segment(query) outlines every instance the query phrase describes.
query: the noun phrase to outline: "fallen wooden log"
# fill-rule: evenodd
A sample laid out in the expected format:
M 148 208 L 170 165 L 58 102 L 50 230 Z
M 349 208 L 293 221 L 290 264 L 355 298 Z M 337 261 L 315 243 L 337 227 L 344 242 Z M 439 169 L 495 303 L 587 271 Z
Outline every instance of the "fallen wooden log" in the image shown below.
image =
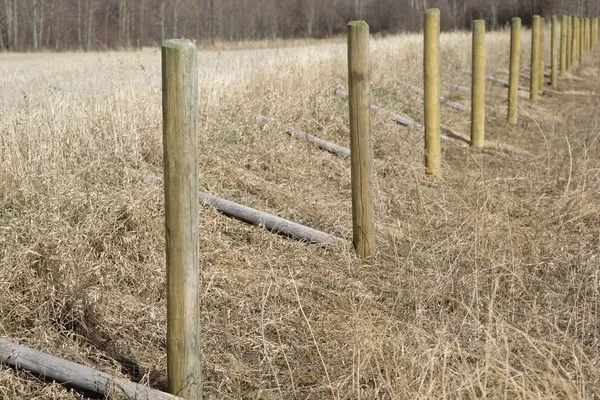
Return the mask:
M 304 132 L 296 127 L 289 125 L 284 125 L 284 131 L 291 136 L 300 140 L 306 141 L 312 144 L 316 147 L 342 157 L 347 158 L 351 157 L 350 149 L 337 145 L 319 138 L 315 136 Z M 263 126 L 269 122 L 273 121 L 273 117 L 259 116 L 259 121 Z
M 458 103 L 454 102 L 443 97 L 440 97 L 440 103 L 456 110 L 464 112 L 470 112 L 471 108 Z M 398 82 L 403 86 L 408 88 L 417 94 L 424 95 L 424 91 L 420 88 L 405 82 Z
M 470 92 L 470 89 L 466 87 L 459 85 L 454 85 L 453 87 L 452 85 L 452 90 L 460 91 L 463 92 L 467 93 Z
M 143 400 L 183 400 L 182 398 L 153 389 L 143 385 L 135 383 L 83 365 L 66 360 L 29 348 L 19 345 L 4 339 L 0 339 L 0 362 L 17 370 L 25 370 L 44 379 L 55 381 L 85 392 L 106 396 L 111 395 L 120 395 L 130 399 Z
M 496 83 L 497 83 L 507 88 L 509 87 L 509 82 L 505 80 L 497 78 L 494 77 L 490 75 L 486 75 L 486 80 Z M 529 88 L 526 87 L 519 84 L 518 89 L 524 91 L 529 92 Z M 471 71 L 467 70 L 464 70 L 464 73 L 471 75 Z
M 401 125 L 409 127 L 413 127 L 421 131 L 424 131 L 424 126 L 406 117 L 404 117 L 394 113 L 390 113 L 392 120 Z M 336 89 L 335 93 L 338 97 L 346 99 L 349 97 L 348 93 L 340 89 Z M 453 141 L 448 136 L 441 134 L 441 140 L 450 144 Z M 373 104 L 370 105 L 371 110 L 376 111 L 385 111 L 384 109 L 377 106 Z
M 273 233 L 276 234 L 312 244 L 318 244 L 326 246 L 338 246 L 347 244 L 345 240 L 330 234 L 284 219 L 213 195 L 202 192 L 198 192 L 198 199 L 202 205 L 210 205 L 226 216 L 254 225 L 263 227 Z M 153 182 L 158 185 L 163 186 L 163 177 L 153 176 Z
M 390 113 L 391 119 L 401 125 L 409 127 L 413 127 L 423 131 L 423 126 L 415 121 L 411 120 L 411 119 L 394 113 Z M 340 89 L 336 89 L 335 94 L 341 98 L 348 99 L 349 95 L 348 93 Z M 376 111 L 386 111 L 381 108 L 373 104 L 370 105 L 371 110 Z

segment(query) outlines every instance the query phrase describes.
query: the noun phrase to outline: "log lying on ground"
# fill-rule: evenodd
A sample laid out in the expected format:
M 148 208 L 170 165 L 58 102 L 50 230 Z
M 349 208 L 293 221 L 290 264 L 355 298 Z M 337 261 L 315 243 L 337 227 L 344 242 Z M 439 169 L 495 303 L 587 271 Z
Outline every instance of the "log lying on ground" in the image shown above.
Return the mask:
M 486 80 L 496 83 L 497 83 L 507 88 L 509 87 L 509 82 L 505 80 L 497 78 L 496 78 L 490 75 L 486 75 Z M 526 87 L 519 84 L 518 89 L 524 91 L 529 92 L 529 88 Z M 471 75 L 471 71 L 465 69 L 464 73 Z
M 524 73 L 519 73 L 520 77 L 526 79 L 530 79 L 530 74 Z M 551 76 L 551 74 L 547 72 L 545 72 L 544 75 L 545 78 L 550 78 Z
M 463 92 L 467 93 L 470 92 L 470 89 L 466 87 L 459 85 L 454 85 L 453 87 L 452 85 L 452 90 L 460 91 Z
M 424 129 L 422 125 L 408 118 L 394 113 L 390 113 L 392 120 L 401 125 L 409 127 L 413 127 L 420 130 Z M 340 89 L 336 89 L 335 94 L 341 98 L 348 99 L 349 95 L 348 93 Z M 376 111 L 385 111 L 385 110 L 373 104 L 370 105 L 371 110 Z
M 284 131 L 291 136 L 300 140 L 306 141 L 313 144 L 316 147 L 329 152 L 336 155 L 346 158 L 350 158 L 351 154 L 350 149 L 346 148 L 324 140 L 317 137 L 313 135 L 306 133 L 295 127 L 290 125 L 284 125 Z M 260 123 L 264 125 L 269 122 L 273 121 L 273 118 L 264 116 L 259 116 Z
M 445 97 L 440 97 L 440 102 L 441 104 L 462 112 L 470 112 L 471 108 L 463 105 L 444 98 Z M 424 93 L 423 89 L 420 88 L 405 82 L 399 82 L 401 85 L 406 87 L 418 94 L 423 95 Z
M 202 205 L 209 205 L 215 207 L 218 211 L 227 216 L 257 226 L 262 226 L 271 232 L 276 234 L 312 244 L 317 244 L 325 246 L 338 246 L 347 244 L 345 240 L 327 233 L 281 218 L 207 193 L 199 192 L 198 199 Z M 155 176 L 152 181 L 158 185 L 163 186 L 163 178 Z
M 409 127 L 413 127 L 421 131 L 424 131 L 424 126 L 408 118 L 399 115 L 394 113 L 390 113 L 393 121 L 401 125 Z M 338 97 L 346 99 L 349 97 L 348 93 L 340 89 L 336 89 L 335 93 Z M 453 135 L 441 135 L 441 140 L 450 144 L 453 140 L 448 137 Z M 385 111 L 385 110 L 373 104 L 370 105 L 371 110 L 376 111 Z M 456 138 L 460 138 L 460 136 L 454 135 Z
M 0 363 L 7 365 L 17 370 L 25 370 L 44 379 L 55 381 L 86 392 L 105 396 L 112 395 L 120 395 L 130 399 L 143 400 L 183 400 L 182 398 L 153 389 L 109 374 L 83 365 L 66 360 L 16 344 L 4 339 L 0 339 Z

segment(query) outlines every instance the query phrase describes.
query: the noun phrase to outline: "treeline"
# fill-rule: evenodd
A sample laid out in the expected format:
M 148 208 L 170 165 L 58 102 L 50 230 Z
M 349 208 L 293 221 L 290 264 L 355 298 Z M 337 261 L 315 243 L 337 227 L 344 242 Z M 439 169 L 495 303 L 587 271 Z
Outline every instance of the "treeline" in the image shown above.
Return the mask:
M 200 40 L 252 40 L 281 37 L 326 37 L 346 32 L 347 21 L 360 19 L 368 21 L 372 32 L 394 33 L 404 31 L 417 31 L 421 29 L 424 10 L 436 6 L 442 11 L 442 30 L 467 29 L 473 19 L 485 19 L 491 29 L 502 27 L 514 16 L 521 16 L 527 25 L 532 15 L 569 14 L 584 16 L 600 15 L 600 0 L 0 0 L 0 49 L 16 51 L 81 49 L 86 50 L 139 47 L 161 42 L 165 39 L 183 37 Z

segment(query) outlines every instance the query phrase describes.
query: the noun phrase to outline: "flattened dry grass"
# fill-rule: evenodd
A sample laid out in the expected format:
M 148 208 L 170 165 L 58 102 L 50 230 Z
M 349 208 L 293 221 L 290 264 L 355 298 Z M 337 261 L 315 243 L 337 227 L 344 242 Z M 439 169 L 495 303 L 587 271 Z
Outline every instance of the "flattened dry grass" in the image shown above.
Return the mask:
M 571 91 L 600 91 L 597 79 L 584 74 L 585 80 L 560 81 L 559 92 L 548 92 L 536 107 L 523 100 L 519 126 L 512 128 L 505 124 L 506 89 L 488 84 L 487 138 L 523 151 L 489 150 L 479 153 L 457 145 L 445 146 L 442 182 L 427 180 L 422 165 L 422 133 L 395 125 L 383 111 L 372 115 L 374 151 L 384 163 L 376 169 L 377 255 L 373 266 L 360 265 L 351 248 L 328 250 L 292 241 L 227 218 L 210 208 L 201 208 L 202 306 L 206 398 L 249 399 L 580 398 L 600 397 L 599 235 L 600 215 L 599 97 L 570 95 Z M 25 345 L 164 389 L 166 376 L 166 314 L 162 192 L 144 177 L 162 171 L 160 64 L 158 48 L 134 53 L 0 55 L 0 151 L 0 335 Z M 205 191 L 330 232 L 351 241 L 350 163 L 284 135 L 283 123 L 348 147 L 347 102 L 332 95 L 336 87 L 346 88 L 345 44 L 335 43 L 298 48 L 198 52 L 201 93 L 200 186 Z M 372 101 L 388 110 L 422 121 L 422 98 L 399 85 L 399 80 L 421 86 L 421 39 L 417 34 L 373 40 L 371 50 Z M 469 77 L 458 72 L 470 65 L 470 35 L 457 33 L 442 36 L 444 96 L 469 105 L 469 95 L 451 90 L 454 85 L 469 86 Z M 4 368 L 0 369 L 1 397 L 75 399 L 81 395 Z M 488 73 L 508 69 L 508 32 L 488 33 Z M 442 107 L 442 124 L 468 138 L 469 115 Z M 271 115 L 278 121 L 261 128 L 257 115 Z M 523 65 L 527 65 L 529 46 L 524 32 Z M 598 58 L 589 58 L 586 71 L 594 71 Z

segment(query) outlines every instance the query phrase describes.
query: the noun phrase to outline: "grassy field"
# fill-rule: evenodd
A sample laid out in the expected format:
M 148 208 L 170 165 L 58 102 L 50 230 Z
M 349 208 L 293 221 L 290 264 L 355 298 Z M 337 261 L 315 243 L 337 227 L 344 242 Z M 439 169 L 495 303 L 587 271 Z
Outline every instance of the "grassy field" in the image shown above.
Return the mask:
M 519 125 L 513 129 L 506 124 L 506 88 L 488 85 L 487 135 L 491 141 L 512 147 L 476 152 L 455 143 L 444 147 L 443 181 L 430 181 L 423 172 L 423 133 L 396 125 L 385 112 L 372 114 L 374 154 L 384 162 L 376 168 L 377 255 L 373 266 L 360 265 L 351 247 L 350 163 L 283 134 L 285 123 L 341 145 L 349 146 L 347 102 L 332 94 L 347 85 L 346 47 L 342 40 L 274 48 L 199 50 L 201 189 L 348 239 L 348 248 L 330 250 L 289 240 L 222 216 L 212 208 L 201 208 L 202 321 L 205 391 L 207 399 L 588 399 L 600 397 L 600 88 L 599 57 L 594 55 L 533 106 L 523 97 Z M 160 48 L 134 52 L 35 54 L 0 54 L 0 337 L 165 390 L 166 374 L 166 321 L 163 192 L 148 181 L 147 174 L 162 174 Z M 422 38 L 416 34 L 373 39 L 370 48 L 372 102 L 391 111 L 422 121 L 422 98 L 399 85 L 403 81 L 422 86 Z M 441 36 L 443 96 L 468 105 L 470 96 L 452 89 L 456 85 L 469 86 L 469 77 L 459 72 L 470 66 L 470 34 L 454 33 Z M 0 397 L 10 399 L 77 399 L 80 395 L 0 366 Z M 488 34 L 488 72 L 503 79 L 507 77 L 509 32 Z M 468 138 L 469 115 L 442 106 L 442 125 Z M 523 72 L 529 61 L 529 32 L 523 32 Z M 259 114 L 277 118 L 264 128 L 256 121 Z

